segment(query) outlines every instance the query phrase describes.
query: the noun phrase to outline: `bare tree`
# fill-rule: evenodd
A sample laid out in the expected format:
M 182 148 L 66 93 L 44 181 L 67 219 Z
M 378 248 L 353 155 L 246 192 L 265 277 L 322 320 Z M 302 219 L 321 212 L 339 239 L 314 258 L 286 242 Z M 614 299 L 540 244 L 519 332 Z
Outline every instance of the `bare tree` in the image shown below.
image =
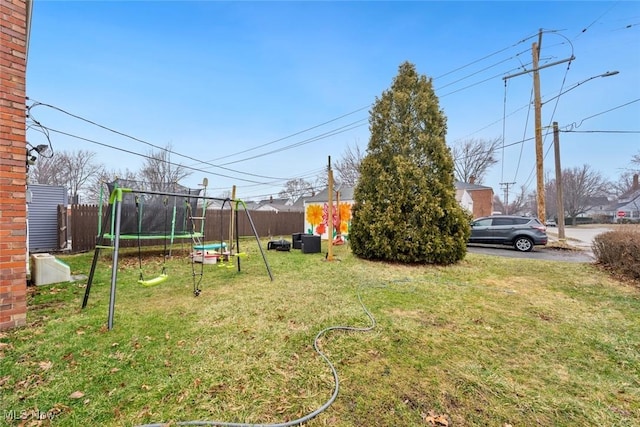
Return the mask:
M 28 182 L 34 184 L 61 185 L 66 185 L 63 170 L 62 163 L 60 160 L 60 154 L 54 154 L 56 155 L 44 156 L 37 156 L 34 164 L 29 167 L 28 174 Z
M 335 168 L 338 173 L 337 181 L 343 185 L 354 187 L 358 181 L 360 164 L 364 156 L 364 154 L 356 143 L 353 147 L 348 145 L 340 160 L 335 162 Z
M 35 165 L 31 166 L 29 172 L 29 182 L 35 183 L 64 186 L 67 188 L 71 197 L 77 199 L 79 195 L 85 195 L 91 192 L 89 183 L 101 174 L 104 168 L 102 164 L 97 163 L 94 161 L 96 153 L 85 150 L 79 150 L 77 151 L 64 151 L 58 152 L 49 157 L 45 156 L 40 156 L 36 161 Z
M 344 151 L 340 160 L 333 162 L 332 167 L 334 171 L 334 185 L 344 185 L 354 187 L 358 181 L 360 164 L 365 154 L 356 143 L 353 147 L 349 145 Z M 316 178 L 314 184 L 314 188 L 326 188 L 328 185 L 328 167 L 325 167 L 321 173 Z
M 285 184 L 285 188 L 279 192 L 279 197 L 284 198 L 290 199 L 295 202 L 297 200 L 301 197 L 310 196 L 314 193 L 314 189 L 311 183 L 301 178 L 290 180 Z
M 545 187 L 544 185 L 545 193 L 545 218 L 549 219 L 554 218 L 559 221 L 558 215 L 564 215 L 564 212 L 561 213 L 557 212 L 557 189 L 556 180 L 550 177 L 550 174 L 546 173 L 545 176 Z
M 314 182 L 313 184 L 314 188 L 322 189 L 328 187 L 328 166 L 325 166 L 321 172 L 315 177 Z M 335 182 L 335 178 L 334 176 L 334 180 Z
M 100 174 L 94 176 L 85 192 L 86 202 L 98 204 L 102 199 L 102 203 L 107 203 L 109 199 L 108 189 L 105 183 L 112 182 L 117 178 L 127 180 L 136 181 L 138 178 L 136 173 L 128 169 L 122 170 L 110 170 L 103 169 Z
M 82 150 L 69 153 L 64 153 L 60 160 L 65 170 L 66 180 L 70 194 L 76 202 L 81 191 L 88 190 L 88 184 L 92 178 L 100 175 L 104 171 L 104 166 L 93 161 L 97 153 Z
M 504 214 L 517 215 L 526 214 L 528 210 L 528 203 L 529 197 L 526 193 L 526 187 L 521 185 L 519 193 L 511 193 L 514 195 L 509 199 L 509 203 L 505 205 L 504 201 L 497 195 L 494 195 L 493 204 L 493 210 L 501 212 Z
M 631 190 L 633 186 L 634 175 L 639 173 L 637 171 L 627 170 L 620 175 L 616 181 L 612 181 L 611 188 L 613 195 L 617 197 Z
M 527 206 L 529 198 L 526 192 L 527 188 L 523 185 L 518 193 L 514 193 L 513 197 L 510 200 L 509 204 L 505 208 L 505 213 L 516 215 L 521 215 L 527 213 Z
M 640 152 L 638 152 L 638 153 L 632 156 L 632 158 L 631 163 L 635 164 L 639 166 L 640 166 Z
M 576 218 L 581 214 L 585 213 L 594 206 L 593 198 L 605 195 L 609 187 L 609 183 L 604 179 L 600 173 L 590 168 L 590 166 L 586 164 L 580 167 L 564 169 L 562 172 L 562 178 L 564 207 L 567 214 L 572 220 L 572 224 L 576 225 Z
M 457 181 L 470 182 L 471 177 L 475 177 L 475 183 L 482 183 L 489 168 L 498 162 L 495 156 L 496 151 L 500 148 L 501 138 L 495 138 L 490 140 L 478 139 L 470 139 L 461 141 L 453 146 L 451 149 L 454 160 L 454 171 Z
M 140 178 L 148 184 L 150 190 L 161 191 L 174 191 L 177 183 L 191 175 L 189 171 L 180 164 L 171 163 L 171 144 L 168 144 L 166 147 L 157 151 L 150 151 L 139 174 Z
M 232 191 L 230 190 L 225 190 L 221 192 L 216 196 L 215 197 L 222 199 L 231 199 Z

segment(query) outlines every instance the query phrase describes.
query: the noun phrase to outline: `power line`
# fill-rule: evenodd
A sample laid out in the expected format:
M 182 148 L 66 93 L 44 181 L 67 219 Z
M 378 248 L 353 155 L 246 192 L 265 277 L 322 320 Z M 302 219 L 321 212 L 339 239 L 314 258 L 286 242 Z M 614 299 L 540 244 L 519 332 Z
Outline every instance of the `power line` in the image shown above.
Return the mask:
M 636 131 L 616 130 L 587 130 L 583 131 L 571 130 L 560 130 L 560 132 L 573 133 L 599 133 L 620 134 L 636 134 L 640 133 L 640 131 Z
M 250 157 L 221 165 L 214 165 L 189 156 L 184 155 L 178 152 L 172 151 L 176 155 L 197 162 L 193 164 L 205 164 L 211 167 L 215 167 L 232 172 L 255 177 L 270 179 L 281 179 L 225 168 L 222 166 L 265 156 L 320 140 L 322 136 L 327 137 L 331 136 L 354 129 L 359 126 L 348 127 L 351 125 L 346 125 L 334 131 L 330 131 L 315 137 L 260 155 Z M 167 149 L 100 124 L 88 119 L 72 113 L 58 107 L 33 100 L 36 103 L 29 108 L 29 110 L 38 105 L 46 106 L 59 111 L 70 116 L 122 136 L 164 151 L 168 151 Z M 370 105 L 367 105 L 322 123 L 267 143 L 229 155 L 218 158 L 214 160 L 231 157 L 258 149 L 309 131 L 341 119 L 350 115 L 354 114 L 370 107 Z M 530 36 L 507 47 L 499 50 L 491 54 L 469 63 L 450 72 L 435 78 L 440 78 L 484 60 L 518 45 L 525 42 Z M 483 69 L 485 70 L 491 68 L 504 62 L 504 60 Z M 456 91 L 457 92 L 484 82 L 485 80 Z M 475 72 L 465 78 L 478 74 L 480 72 Z M 336 131 L 343 129 L 340 133 Z
M 333 122 L 371 107 L 371 104 L 369 104 L 330 120 L 324 122 L 318 125 L 313 126 L 303 130 L 269 142 L 235 153 L 217 158 L 209 161 L 220 160 L 226 158 L 231 157 L 258 149 L 306 132 Z M 536 35 L 532 35 L 526 37 L 511 45 L 496 51 L 479 59 L 470 62 L 449 72 L 433 78 L 434 81 L 475 64 L 519 45 Z M 255 156 L 234 162 L 224 163 L 226 165 L 256 158 Z M 453 83 L 455 83 L 477 74 L 479 72 L 475 72 L 468 76 Z M 469 88 L 485 82 L 486 80 L 478 82 L 465 88 Z M 504 60 L 490 66 L 484 69 L 491 68 L 504 62 Z M 266 155 L 275 153 L 279 150 L 275 150 L 268 153 L 264 153 Z M 295 147 L 296 145 L 292 143 L 291 148 Z M 445 88 L 451 84 L 448 84 L 444 86 Z M 452 93 L 458 92 L 460 90 L 453 92 Z M 520 54 L 519 52 L 516 56 Z
M 608 9 L 597 18 L 591 23 L 583 29 L 582 29 L 580 33 L 575 36 L 574 39 L 575 40 L 583 34 L 599 21 L 614 8 L 617 6 L 617 2 L 614 2 L 610 8 Z
M 334 130 L 329 131 L 314 137 L 309 138 L 305 140 L 294 143 L 287 146 L 264 153 L 229 162 L 222 164 L 224 165 L 228 165 L 237 163 L 262 157 L 272 154 L 284 151 L 314 142 L 352 130 L 365 125 L 368 119 L 361 119 L 343 126 Z
M 154 160 L 158 160 L 165 163 L 170 163 L 161 159 L 157 159 L 151 156 L 135 152 L 135 151 L 125 149 L 80 136 L 72 134 L 59 130 L 44 126 L 41 126 L 49 131 L 70 137 L 88 142 L 105 147 L 143 158 Z M 266 184 L 261 182 L 251 180 L 212 172 L 186 165 L 180 165 L 180 167 L 194 171 L 203 172 L 222 177 L 258 184 Z
M 511 45 L 496 51 L 478 59 L 470 62 L 467 64 L 445 73 L 441 75 L 434 78 L 434 80 L 441 78 L 454 73 L 458 71 L 480 62 L 491 57 L 496 55 L 525 42 L 530 39 L 537 36 L 537 32 L 526 37 Z
M 368 108 L 372 105 L 366 105 L 368 106 L 361 107 L 355 110 L 342 115 L 319 124 L 277 139 L 254 147 L 244 150 L 228 155 L 220 157 L 210 160 L 211 161 L 215 161 L 242 154 L 282 141 L 320 127 L 325 125 L 336 121 L 349 116 L 356 113 Z
M 196 161 L 200 164 L 204 163 L 212 167 L 219 168 L 227 171 L 260 178 L 271 179 L 284 179 L 280 178 L 266 176 L 244 172 L 232 169 L 202 161 L 175 151 L 171 151 L 164 147 L 159 146 L 108 127 L 97 123 L 91 120 L 69 112 L 59 107 L 53 106 L 54 105 L 34 101 L 34 104 L 28 107 L 27 112 L 28 115 L 37 125 L 42 126 L 33 116 L 31 111 L 34 107 L 41 106 L 47 107 L 58 111 L 80 120 L 121 136 L 147 145 L 162 151 L 167 152 L 169 151 L 183 158 Z M 63 132 L 57 131 L 59 133 Z
M 568 126 L 572 129 L 578 128 L 586 121 L 590 119 L 604 114 L 613 111 L 627 106 L 640 101 L 640 97 L 636 99 L 628 102 L 596 114 L 590 116 L 583 119 L 578 123 L 574 122 Z

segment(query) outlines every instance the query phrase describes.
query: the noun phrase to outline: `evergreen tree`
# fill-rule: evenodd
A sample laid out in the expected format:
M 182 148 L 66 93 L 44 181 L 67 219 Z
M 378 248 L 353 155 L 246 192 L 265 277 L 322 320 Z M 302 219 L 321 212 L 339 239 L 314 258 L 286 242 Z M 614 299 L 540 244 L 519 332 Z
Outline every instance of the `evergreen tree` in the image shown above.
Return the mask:
M 418 74 L 413 64 L 406 62 L 401 65 L 390 89 L 383 92 L 381 98 L 377 99 L 370 113 L 370 139 L 365 157 L 360 166 L 360 177 L 354 193 L 353 217 L 349 237 L 354 254 L 365 259 L 418 263 L 450 264 L 461 260 L 466 255 L 466 244 L 470 231 L 470 217 L 455 200 L 454 165 L 451 153 L 445 142 L 446 118 L 441 110 L 430 79 Z

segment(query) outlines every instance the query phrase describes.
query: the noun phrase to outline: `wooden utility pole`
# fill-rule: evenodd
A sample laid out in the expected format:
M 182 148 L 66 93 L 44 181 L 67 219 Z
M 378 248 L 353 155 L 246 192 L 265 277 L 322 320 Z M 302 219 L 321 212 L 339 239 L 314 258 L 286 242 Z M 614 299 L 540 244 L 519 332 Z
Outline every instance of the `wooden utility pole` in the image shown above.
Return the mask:
M 535 127 L 535 140 L 537 187 L 536 193 L 537 203 L 537 214 L 540 221 L 545 223 L 545 212 L 544 175 L 543 165 L 544 155 L 543 150 L 541 109 L 542 105 L 540 93 L 540 85 L 539 70 L 567 62 L 571 61 L 576 58 L 573 55 L 569 58 L 547 64 L 541 67 L 539 65 L 540 50 L 542 39 L 542 31 L 539 31 L 538 43 L 532 43 L 532 69 L 523 71 L 518 73 L 503 77 L 504 80 L 524 74 L 533 73 L 534 95 Z
M 543 160 L 544 156 L 543 151 L 542 131 L 541 108 L 540 82 L 539 73 L 539 45 L 534 42 L 532 46 L 532 55 L 533 59 L 532 63 L 533 71 L 534 99 L 535 121 L 535 142 L 536 164 L 536 169 L 537 189 L 536 191 L 537 213 L 538 218 L 544 225 L 545 221 L 545 214 L 546 208 L 545 204 Z
M 553 122 L 554 147 L 555 165 L 556 195 L 556 207 L 557 217 L 558 237 L 561 242 L 565 240 L 565 215 L 563 201 L 562 173 L 561 169 L 560 150 L 558 122 Z
M 504 183 L 500 183 L 500 185 L 504 186 L 504 214 L 509 214 L 509 206 L 508 208 L 509 200 L 509 187 L 516 184 L 514 183 L 516 182 L 502 182 Z
M 328 160 L 328 217 L 327 221 L 328 225 L 327 229 L 328 237 L 328 246 L 327 261 L 333 261 L 333 250 L 332 246 L 333 234 L 333 175 L 331 165 L 331 158 L 329 155 Z

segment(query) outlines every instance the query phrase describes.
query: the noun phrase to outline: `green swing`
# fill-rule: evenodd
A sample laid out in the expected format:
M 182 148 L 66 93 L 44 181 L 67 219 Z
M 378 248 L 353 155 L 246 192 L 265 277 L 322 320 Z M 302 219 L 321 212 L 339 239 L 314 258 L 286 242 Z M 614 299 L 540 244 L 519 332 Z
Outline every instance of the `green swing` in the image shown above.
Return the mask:
M 142 216 L 140 212 L 141 208 L 140 198 L 137 194 L 135 198 L 136 210 L 136 214 L 138 225 L 138 245 L 139 267 L 139 277 L 138 284 L 148 287 L 155 286 L 167 280 L 169 276 L 166 273 L 167 242 L 167 235 L 166 231 L 167 223 L 167 215 L 168 197 L 163 198 L 163 202 L 165 209 L 165 217 L 164 226 L 165 230 L 164 237 L 163 264 L 161 274 L 154 278 L 145 280 L 143 275 L 141 251 L 141 240 L 140 238 L 142 225 L 141 220 Z

